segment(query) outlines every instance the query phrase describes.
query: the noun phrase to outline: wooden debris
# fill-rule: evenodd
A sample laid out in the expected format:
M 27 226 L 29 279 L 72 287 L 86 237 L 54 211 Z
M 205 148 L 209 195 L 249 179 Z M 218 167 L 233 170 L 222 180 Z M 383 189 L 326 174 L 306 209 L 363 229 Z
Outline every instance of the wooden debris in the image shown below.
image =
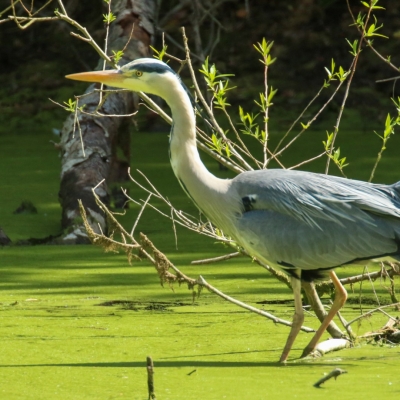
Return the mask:
M 390 317 L 387 323 L 381 328 L 376 331 L 368 332 L 361 336 L 361 338 L 370 339 L 377 341 L 381 341 L 389 343 L 400 343 L 400 318 L 398 317 L 396 318 Z
M 154 374 L 154 366 L 152 358 L 148 356 L 146 362 L 147 360 L 147 372 L 148 380 L 147 378 L 148 384 L 148 391 L 149 395 L 148 400 L 156 400 L 156 398 L 154 386 L 154 380 L 153 376 Z
M 310 355 L 314 357 L 321 357 L 325 354 L 334 351 L 340 350 L 346 348 L 350 346 L 350 342 L 346 339 L 330 339 L 319 343 L 318 344 Z
M 347 371 L 339 368 L 336 368 L 328 374 L 326 375 L 315 383 L 313 386 L 317 388 L 319 388 L 321 384 L 322 384 L 333 377 L 335 378 L 335 381 L 339 375 L 347 373 Z

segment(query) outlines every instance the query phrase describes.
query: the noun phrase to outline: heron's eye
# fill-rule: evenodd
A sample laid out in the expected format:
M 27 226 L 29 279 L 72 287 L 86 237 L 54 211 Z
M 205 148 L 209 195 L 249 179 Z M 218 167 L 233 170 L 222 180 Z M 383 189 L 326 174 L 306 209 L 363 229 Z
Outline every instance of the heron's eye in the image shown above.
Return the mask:
M 140 77 L 144 74 L 143 73 L 142 71 L 138 71 L 137 69 L 136 74 L 137 75 L 135 76 Z

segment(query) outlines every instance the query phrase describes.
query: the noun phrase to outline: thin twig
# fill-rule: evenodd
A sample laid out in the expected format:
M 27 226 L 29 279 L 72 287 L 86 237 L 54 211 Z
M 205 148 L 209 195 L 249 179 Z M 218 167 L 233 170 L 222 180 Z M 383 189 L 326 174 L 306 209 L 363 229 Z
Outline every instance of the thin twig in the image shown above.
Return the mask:
M 191 261 L 191 264 L 194 265 L 200 265 L 209 264 L 217 262 L 224 261 L 240 256 L 243 253 L 237 252 L 233 252 L 235 253 L 227 254 L 222 256 L 210 258 L 206 259 L 198 260 Z
M 263 168 L 264 170 L 267 166 L 269 161 L 268 156 L 268 147 L 269 133 L 268 129 L 269 115 L 269 110 L 268 89 L 269 89 L 268 82 L 268 63 L 264 62 L 265 67 L 264 68 L 264 93 L 266 104 L 264 114 L 264 130 L 265 136 L 263 146 L 263 158 L 264 156 Z
M 378 83 L 381 83 L 391 81 L 396 81 L 400 79 L 400 77 L 399 76 L 395 77 L 389 78 L 377 80 L 374 82 Z
M 351 340 L 356 338 L 356 336 L 353 332 L 351 327 L 347 322 L 340 311 L 338 311 L 337 314 L 337 316 L 343 326 L 346 330 L 349 338 Z M 331 300 L 331 304 L 333 303 Z
M 371 50 L 383 61 L 393 69 L 397 72 L 399 72 L 399 67 L 398 67 L 392 63 L 386 58 L 379 53 L 374 47 L 372 43 L 372 41 L 366 39 L 365 35 L 362 39 Z M 349 0 L 346 0 L 348 10 L 351 16 L 353 21 L 353 25 L 355 25 L 360 33 L 362 32 L 356 21 L 356 20 L 350 6 Z M 366 24 L 365 22 L 364 26 L 365 28 Z
M 143 213 L 145 208 L 150 200 L 152 196 L 152 194 L 150 193 L 145 201 L 142 206 L 135 221 L 130 233 L 131 236 L 133 236 L 135 232 L 135 230 L 140 219 Z
M 378 311 L 382 311 L 384 308 L 393 307 L 400 305 L 400 301 L 399 303 L 395 303 L 387 305 L 382 306 L 369 311 L 355 318 L 347 323 L 346 326 L 348 326 L 361 319 L 369 316 Z M 390 319 L 396 320 L 396 318 L 389 316 Z
M 325 170 L 325 173 L 328 174 L 332 154 L 334 149 L 334 145 L 336 140 L 339 129 L 339 127 L 349 93 L 353 78 L 355 74 L 356 69 L 358 60 L 360 56 L 362 45 L 364 41 L 366 33 L 366 27 L 368 24 L 372 11 L 372 7 L 370 7 L 365 20 L 364 27 L 361 33 L 361 37 L 357 47 L 357 50 L 349 69 L 350 73 L 348 77 L 344 95 L 342 101 L 334 129 L 333 136 L 330 147 Z
M 215 118 L 213 113 L 201 92 L 197 82 L 193 67 L 191 63 L 190 55 L 190 51 L 188 45 L 188 40 L 186 36 L 184 28 L 182 28 L 182 32 L 186 53 L 186 61 L 191 75 L 192 81 L 196 91 L 197 96 L 198 96 L 210 119 L 215 129 L 225 142 L 228 146 L 230 150 L 235 156 L 243 167 L 247 170 L 253 170 L 253 168 L 245 161 L 231 144 L 227 138 L 223 130 L 219 125 Z
M 212 286 L 206 282 L 204 278 L 201 275 L 197 280 L 198 284 L 222 298 L 240 307 L 248 310 L 265 317 L 271 320 L 275 323 L 281 324 L 287 326 L 292 326 L 292 322 L 278 318 L 271 314 L 265 311 L 251 306 L 237 300 L 225 294 Z M 314 329 L 303 326 L 302 325 L 301 330 L 308 333 L 316 331 Z
M 99 55 L 103 59 L 105 60 L 111 65 L 115 68 L 117 68 L 117 65 L 115 63 L 103 50 L 95 41 L 89 33 L 86 28 L 82 26 L 75 20 L 71 18 L 67 15 L 65 11 L 63 13 L 58 10 L 55 10 L 55 13 L 58 18 L 67 22 L 74 27 L 83 34 L 83 38 L 89 42 L 89 43 Z
M 341 81 L 327 101 L 324 104 L 307 124 L 307 128 L 304 128 L 285 145 L 282 149 L 278 151 L 278 150 L 282 143 L 294 126 L 294 123 L 292 125 L 284 136 L 280 141 L 274 151 L 275 156 L 277 157 L 290 147 L 294 142 L 302 136 L 302 135 L 310 126 L 321 114 L 330 103 L 336 95 L 341 87 L 345 81 Z M 323 86 L 317 94 L 309 103 L 303 111 L 295 122 L 295 123 L 301 118 L 304 113 L 320 94 L 323 88 Z
M 299 167 L 316 160 L 320 158 L 326 154 L 325 152 L 322 153 L 316 156 L 302 162 L 301 162 L 294 166 L 288 168 L 288 170 L 290 170 L 294 169 L 299 168 Z
M 303 116 L 308 109 L 320 95 L 325 86 L 324 84 L 317 93 L 306 106 L 297 118 L 292 124 L 289 128 L 288 130 L 280 140 L 274 151 L 274 154 L 278 151 L 282 143 Z M 311 122 L 317 118 L 318 117 L 314 117 L 314 118 Z M 310 125 L 310 122 L 307 124 Z M 301 131 L 304 132 L 304 131 L 305 130 Z

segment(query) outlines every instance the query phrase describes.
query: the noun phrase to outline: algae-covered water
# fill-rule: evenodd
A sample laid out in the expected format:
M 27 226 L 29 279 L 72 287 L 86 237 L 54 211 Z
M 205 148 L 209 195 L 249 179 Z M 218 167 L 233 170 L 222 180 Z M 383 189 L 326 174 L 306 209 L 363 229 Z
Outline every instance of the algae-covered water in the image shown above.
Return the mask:
M 162 288 L 154 269 L 145 261 L 130 266 L 122 254 L 105 254 L 98 248 L 91 246 L 12 246 L 0 248 L 0 383 L 0 398 L 5 399 L 147 399 L 146 356 L 152 356 L 155 366 L 155 388 L 157 399 L 234 399 L 396 399 L 400 394 L 400 347 L 360 341 L 354 348 L 339 351 L 313 361 L 298 361 L 300 355 L 310 336 L 301 332 L 286 366 L 277 363 L 289 329 L 237 308 L 205 291 L 193 302 L 191 293 L 186 287 Z M 51 134 L 34 132 L 24 135 L 3 137 L 0 149 L 0 224 L 13 241 L 58 233 L 60 213 L 57 197 L 59 169 L 59 159 L 49 143 Z M 147 210 L 139 226 L 180 269 L 192 277 L 203 275 L 207 281 L 232 296 L 287 319 L 293 314 L 292 295 L 288 289 L 247 259 L 241 258 L 214 265 L 190 266 L 191 260 L 224 254 L 227 250 L 210 240 L 182 230 L 178 231 L 177 249 L 170 222 Z M 168 165 L 167 135 L 156 134 L 134 135 L 133 164 L 148 174 L 174 203 L 195 214 L 194 208 L 182 193 Z M 354 287 L 342 314 L 348 321 L 376 305 L 376 295 L 382 303 L 390 300 L 385 281 Z M 357 177 L 364 178 L 375 154 L 374 140 L 367 141 L 363 133 L 353 134 L 349 146 L 355 159 L 363 141 L 364 150 L 350 171 Z M 391 182 L 400 174 L 398 152 L 392 147 L 377 174 L 377 180 Z M 382 313 L 354 324 L 353 329 L 360 335 L 383 326 L 388 319 Z M 312 387 L 316 381 L 337 367 L 345 369 L 348 373 L 326 383 L 319 389 Z M 39 211 L 33 215 L 12 213 L 24 199 L 32 201 Z M 337 270 L 340 277 L 361 273 L 361 267 L 348 267 Z M 132 207 L 123 221 L 130 227 L 138 211 Z M 307 314 L 305 325 L 315 327 L 319 324 L 313 314 Z M 281 300 L 281 304 L 256 304 L 265 301 Z M 131 195 L 146 198 L 131 187 Z M 210 167 L 218 174 L 217 167 L 211 162 Z M 399 315 L 395 310 L 386 309 L 392 315 Z M 363 301 L 361 305 L 356 302 L 361 296 Z

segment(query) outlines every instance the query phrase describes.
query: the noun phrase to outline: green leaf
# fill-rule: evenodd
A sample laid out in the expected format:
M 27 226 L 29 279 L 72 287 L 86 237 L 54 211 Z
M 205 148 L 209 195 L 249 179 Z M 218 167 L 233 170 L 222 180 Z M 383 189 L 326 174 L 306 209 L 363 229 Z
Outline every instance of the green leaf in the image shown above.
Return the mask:
M 103 22 L 106 22 L 104 23 L 109 24 L 115 20 L 116 20 L 116 16 L 111 12 L 108 14 L 103 14 Z
M 327 140 L 322 142 L 324 145 L 325 150 L 328 151 L 329 151 L 332 144 L 333 138 L 333 131 L 332 133 L 326 132 L 327 134 Z
M 263 58 L 260 62 L 267 66 L 272 65 L 276 60 L 276 58 L 271 58 L 270 52 L 272 47 L 274 43 L 273 41 L 269 42 L 268 43 L 264 37 L 261 43 L 259 42 L 255 45 L 253 45 L 257 52 L 261 54 Z
M 123 51 L 116 51 L 112 50 L 114 62 L 117 64 L 121 59 L 123 57 L 124 53 Z
M 64 101 L 63 103 L 65 104 L 64 108 L 66 111 L 75 113 L 77 110 L 81 111 L 84 109 L 85 105 L 81 106 L 82 107 L 77 107 L 77 102 L 76 100 L 68 99 L 68 101 L 66 102 Z
M 278 90 L 279 89 L 275 89 L 275 91 L 271 85 L 270 92 L 268 95 L 267 101 L 268 101 L 267 105 L 270 106 L 272 105 L 271 101 L 277 92 Z
M 332 59 L 331 62 L 331 70 L 330 70 L 326 67 L 323 68 L 326 70 L 326 71 L 328 75 L 329 80 L 334 80 L 335 63 L 334 59 Z
M 228 144 L 225 144 L 225 148 L 224 149 L 227 157 L 230 158 L 231 156 L 231 152 L 229 147 Z
M 217 138 L 217 136 L 213 133 L 211 137 L 212 143 L 213 144 L 207 144 L 210 148 L 216 151 L 221 155 L 222 155 L 222 138 Z
M 354 56 L 356 56 L 358 51 L 358 42 L 357 38 L 352 44 L 347 38 L 345 39 L 350 46 L 352 50 L 349 52 Z
M 159 59 L 157 60 L 163 61 L 164 56 L 166 55 L 167 47 L 168 47 L 167 45 L 163 46 L 164 47 L 160 50 L 157 50 L 157 49 L 150 45 L 150 47 L 155 54 L 154 53 L 154 58 Z
M 308 129 L 310 125 L 308 124 L 303 124 L 301 121 L 300 123 L 301 125 L 304 130 Z M 324 142 L 323 142 L 324 144 L 326 143 Z
M 385 123 L 384 136 L 383 134 L 384 139 L 390 138 L 389 137 L 393 132 L 393 121 L 389 113 L 388 113 L 387 117 L 385 121 Z

